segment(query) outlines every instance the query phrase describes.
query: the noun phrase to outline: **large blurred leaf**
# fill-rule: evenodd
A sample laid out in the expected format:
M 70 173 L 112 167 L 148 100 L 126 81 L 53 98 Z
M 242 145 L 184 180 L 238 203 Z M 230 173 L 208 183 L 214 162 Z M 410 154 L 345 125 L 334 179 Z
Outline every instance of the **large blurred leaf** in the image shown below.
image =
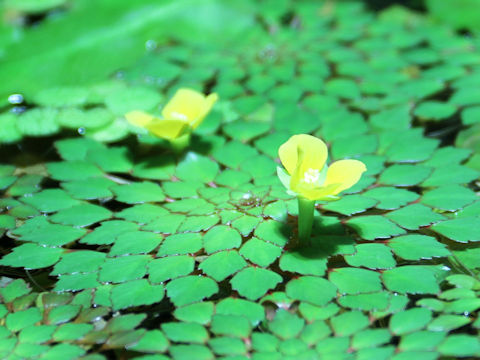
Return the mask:
M 434 17 L 451 25 L 457 28 L 461 28 L 480 29 L 480 11 L 477 10 L 480 8 L 480 0 L 426 0 L 426 5 L 428 9 Z
M 104 78 L 113 72 L 131 65 L 147 51 L 149 41 L 150 47 L 163 43 L 169 38 L 180 39 L 187 42 L 210 44 L 225 44 L 239 39 L 235 36 L 242 33 L 252 25 L 252 17 L 249 13 L 246 5 L 240 6 L 238 1 L 223 3 L 212 0 L 187 0 L 183 1 L 167 0 L 144 0 L 140 2 L 127 1 L 102 0 L 93 2 L 82 2 L 66 15 L 53 18 L 37 28 L 25 32 L 21 40 L 5 49 L 0 70 L 1 79 L 0 94 L 4 96 L 16 92 L 25 93 L 29 95 L 46 86 L 65 85 L 94 82 Z

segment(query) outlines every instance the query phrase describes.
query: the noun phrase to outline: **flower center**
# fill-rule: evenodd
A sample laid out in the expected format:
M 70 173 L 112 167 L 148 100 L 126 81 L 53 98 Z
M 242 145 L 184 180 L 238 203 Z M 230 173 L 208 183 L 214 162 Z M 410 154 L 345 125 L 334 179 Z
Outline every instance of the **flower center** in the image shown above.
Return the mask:
M 314 169 L 310 168 L 304 173 L 304 177 L 303 179 L 305 183 L 312 184 L 318 182 L 320 176 L 320 172 L 318 169 Z

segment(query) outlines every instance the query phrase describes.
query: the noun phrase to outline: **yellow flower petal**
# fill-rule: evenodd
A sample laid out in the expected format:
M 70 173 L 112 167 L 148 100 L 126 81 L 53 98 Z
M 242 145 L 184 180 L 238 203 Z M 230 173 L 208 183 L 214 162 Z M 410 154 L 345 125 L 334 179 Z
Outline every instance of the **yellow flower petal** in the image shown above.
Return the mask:
M 338 193 L 351 187 L 357 183 L 361 177 L 362 173 L 366 171 L 366 167 L 364 163 L 360 161 L 356 160 L 340 160 L 333 163 L 328 167 L 326 179 L 324 186 L 328 187 L 329 185 L 336 184 L 340 185 L 335 189 L 334 195 L 338 194 Z
M 297 168 L 298 154 L 298 147 L 302 153 L 303 151 L 303 159 L 298 170 L 298 171 L 303 173 L 309 169 L 320 170 L 322 169 L 327 159 L 328 153 L 327 147 L 323 141 L 313 136 L 305 134 L 293 135 L 289 140 L 280 146 L 279 151 L 279 156 L 283 165 L 289 174 L 293 175 Z
M 196 129 L 201 123 L 206 116 L 211 110 L 218 99 L 218 95 L 215 93 L 213 93 L 208 95 L 205 99 L 205 103 L 203 109 L 200 113 L 195 121 L 189 125 L 193 128 L 191 129 Z
M 160 120 L 149 123 L 145 127 L 152 133 L 157 136 L 168 140 L 172 140 L 177 138 L 182 135 L 184 131 L 188 128 L 188 124 L 184 121 L 180 120 Z
M 144 128 L 150 123 L 155 120 L 154 116 L 149 114 L 142 111 L 131 111 L 125 115 L 125 117 L 129 123 L 133 124 L 132 125 Z
M 329 197 L 331 197 L 338 194 L 337 188 L 341 185 L 339 184 L 331 184 L 327 186 L 321 187 L 313 187 L 305 186 L 305 184 L 300 184 L 297 188 L 295 192 L 301 196 L 309 200 L 325 200 Z
M 211 109 L 218 98 L 217 94 L 211 94 L 206 98 L 202 93 L 186 88 L 180 88 L 165 106 L 162 111 L 163 118 L 169 120 L 182 120 L 188 122 L 192 128 L 198 126 L 199 124 Z

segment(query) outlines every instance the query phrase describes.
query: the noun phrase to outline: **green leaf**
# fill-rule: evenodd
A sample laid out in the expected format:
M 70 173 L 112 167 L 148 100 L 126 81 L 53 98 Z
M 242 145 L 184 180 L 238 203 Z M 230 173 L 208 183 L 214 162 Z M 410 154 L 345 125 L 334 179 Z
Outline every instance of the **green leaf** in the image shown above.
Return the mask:
M 480 173 L 468 167 L 460 165 L 452 165 L 436 168 L 429 178 L 426 179 L 422 184 L 423 186 L 428 187 L 468 183 L 475 179 L 479 177 Z
M 452 334 L 447 337 L 438 347 L 438 351 L 443 355 L 448 356 L 462 357 L 475 356 L 480 352 L 480 342 L 477 337 L 469 335 L 463 334 Z
M 257 299 L 265 294 L 269 290 L 275 288 L 278 283 L 282 281 L 281 276 L 271 271 L 265 269 L 254 267 L 247 267 L 235 275 L 230 281 L 232 288 L 240 294 L 248 299 L 253 300 Z
M 241 339 L 226 337 L 217 337 L 210 340 L 209 345 L 212 349 L 217 355 L 230 355 L 232 358 L 236 355 L 244 355 L 248 352 L 245 343 Z
M 38 308 L 34 307 L 21 311 L 16 311 L 18 312 L 8 314 L 5 320 L 5 324 L 8 329 L 12 331 L 16 332 L 34 324 L 41 321 L 42 317 L 40 312 Z
M 198 232 L 203 230 L 207 230 L 215 225 L 220 221 L 219 217 L 215 213 L 211 215 L 201 216 L 192 216 L 186 217 L 185 221 L 181 224 L 178 230 L 180 232 Z
M 327 259 L 321 256 L 316 249 L 301 249 L 294 251 L 288 251 L 284 252 L 280 259 L 279 266 L 281 270 L 304 275 L 313 275 L 320 276 L 324 275 L 327 268 Z
M 17 126 L 17 116 L 13 114 L 9 113 L 0 114 L 0 143 L 14 143 L 22 138 L 22 134 Z
M 125 221 L 117 220 L 103 221 L 100 226 L 96 228 L 81 239 L 79 243 L 90 244 L 94 244 L 101 245 L 110 244 L 114 242 L 118 236 L 124 233 L 138 230 L 138 225 L 134 223 Z
M 407 333 L 416 331 L 420 330 L 426 326 L 432 319 L 432 313 L 430 310 L 423 308 L 413 308 L 405 311 L 394 314 L 393 315 L 390 320 L 389 325 L 390 330 L 396 335 L 402 335 Z
M 322 208 L 326 210 L 337 212 L 344 215 L 351 215 L 363 212 L 372 207 L 376 205 L 378 202 L 377 200 L 366 197 L 359 195 L 348 195 L 341 198 L 340 200 L 328 203 L 326 205 L 322 205 Z
M 436 332 L 424 330 L 424 331 L 413 332 L 402 336 L 400 341 L 399 348 L 404 351 L 410 351 L 431 350 L 435 349 L 440 342 L 445 338 L 446 334 L 445 332 Z
M 193 272 L 194 268 L 195 262 L 194 258 L 186 255 L 180 255 L 176 256 L 169 256 L 153 260 L 148 263 L 149 280 L 154 283 L 161 283 L 167 280 L 173 279 L 181 276 L 188 275 Z
M 173 175 L 175 170 L 175 166 L 173 158 L 165 155 L 160 157 L 158 156 L 153 157 L 149 157 L 135 163 L 133 167 L 133 175 L 139 178 L 146 179 L 165 180 L 169 180 L 172 175 Z
M 177 307 L 173 313 L 175 317 L 179 320 L 189 322 L 193 322 L 201 324 L 206 324 L 210 322 L 214 311 L 214 307 L 213 303 L 209 302 L 201 302 L 181 307 Z
M 58 327 L 53 334 L 53 340 L 60 342 L 73 341 L 78 339 L 82 339 L 85 335 L 93 329 L 93 324 L 83 324 L 67 323 Z
M 11 302 L 15 299 L 24 295 L 27 295 L 31 291 L 25 282 L 21 279 L 17 279 L 10 282 L 4 287 L 0 289 L 0 293 L 5 303 Z
M 433 331 L 444 331 L 446 332 L 454 330 L 468 324 L 473 320 L 468 317 L 463 315 L 452 315 L 444 314 L 435 318 L 428 326 L 428 330 Z
M 65 343 L 61 343 L 63 344 L 58 344 L 50 347 L 49 350 L 42 354 L 43 359 L 55 359 L 60 357 L 73 358 L 77 358 L 85 354 L 86 351 L 81 347 L 77 345 Z
M 395 235 L 400 235 L 405 233 L 405 231 L 386 218 L 382 216 L 378 215 L 372 215 L 368 216 L 361 216 L 353 218 L 347 221 L 347 224 L 357 231 L 362 238 L 366 240 L 373 240 L 379 238 L 388 238 Z
M 472 125 L 480 122 L 480 106 L 474 106 L 464 109 L 461 113 L 461 119 L 463 124 L 466 125 Z
M 178 342 L 195 343 L 203 343 L 207 341 L 209 337 L 207 330 L 201 325 L 197 323 L 178 323 L 173 322 L 169 323 L 163 323 L 161 327 L 168 339 L 172 341 Z
M 360 136 L 368 131 L 368 125 L 360 114 L 356 113 L 346 113 L 344 114 L 339 112 L 342 116 L 342 121 L 338 122 L 331 119 L 323 126 L 321 130 L 322 136 L 325 140 L 333 142 L 332 151 L 333 158 L 338 159 L 345 157 L 343 156 L 355 155 L 351 153 L 363 148 L 371 149 L 366 151 L 368 153 L 375 152 L 378 142 L 375 136 Z M 349 142 L 352 146 L 350 147 L 347 145 Z M 360 151 L 360 153 L 364 153 L 365 151 Z
M 345 261 L 350 265 L 356 267 L 364 267 L 372 269 L 386 269 L 395 267 L 396 263 L 389 248 L 383 244 L 360 244 L 355 246 L 356 253 L 352 255 L 345 255 Z
M 430 168 L 421 165 L 399 164 L 394 164 L 386 169 L 380 176 L 379 181 L 381 184 L 399 186 L 411 186 L 416 185 L 420 183 L 428 177 L 432 171 Z
M 95 165 L 88 162 L 78 160 L 76 161 L 55 162 L 47 164 L 47 169 L 50 174 L 52 178 L 62 181 L 79 180 L 84 180 L 92 177 L 96 177 L 103 176 L 103 172 L 97 167 Z
M 404 207 L 397 210 L 392 211 L 385 215 L 385 216 L 399 225 L 404 228 L 410 230 L 416 230 L 423 226 L 429 225 L 445 219 L 444 216 L 433 211 L 432 209 L 421 204 L 415 203 Z
M 323 320 L 318 320 L 307 324 L 304 328 L 300 336 L 300 337 L 306 345 L 313 345 L 322 339 L 328 336 L 331 332 L 330 328 L 326 324 Z
M 269 330 L 273 332 L 277 336 L 283 339 L 290 339 L 296 337 L 300 333 L 304 326 L 305 322 L 304 320 L 291 313 L 284 309 L 279 309 L 276 313 L 273 321 L 269 322 L 268 326 Z
M 245 338 L 249 337 L 251 330 L 251 325 L 248 319 L 242 316 L 233 315 L 215 314 L 212 318 L 211 326 L 211 330 L 214 334 L 219 335 L 224 335 Z
M 170 234 L 175 233 L 186 218 L 186 215 L 172 214 L 164 215 L 160 217 L 155 219 L 142 227 L 142 230 Z
M 337 269 L 333 269 L 329 274 L 329 280 L 337 287 L 339 292 L 343 294 L 355 294 L 373 292 L 379 292 L 382 288 L 380 280 L 380 275 L 374 271 L 356 268 L 339 268 Z
M 182 180 L 187 181 L 197 181 L 207 183 L 213 181 L 219 170 L 219 167 L 217 163 L 206 157 L 193 152 L 189 152 L 185 157 L 178 165 L 175 172 L 176 176 Z
M 66 304 L 68 305 L 57 306 L 59 307 L 52 308 L 48 314 L 48 318 L 47 322 L 50 324 L 56 324 L 56 325 L 67 322 L 71 320 L 78 315 L 78 314 L 81 309 L 81 305 Z
M 391 238 L 387 244 L 397 256 L 407 260 L 411 260 L 430 259 L 434 257 L 445 257 L 451 254 L 444 244 L 439 242 L 434 238 L 429 236 L 414 234 Z
M 87 153 L 91 150 L 95 151 L 96 150 L 104 149 L 106 147 L 104 145 L 91 139 L 85 138 L 71 138 L 69 139 L 64 139 L 56 141 L 54 144 L 59 154 L 64 160 L 71 161 L 85 160 Z
M 182 233 L 169 236 L 163 241 L 157 254 L 157 256 L 184 254 L 194 253 L 202 248 L 202 238 L 200 234 L 196 233 Z
M 463 217 L 455 219 L 443 221 L 436 224 L 431 227 L 432 230 L 446 237 L 455 241 L 465 243 L 471 241 L 473 242 L 480 241 L 480 218 L 476 217 Z
M 86 289 L 95 288 L 101 285 L 98 281 L 98 273 L 75 273 L 73 274 L 65 274 L 60 277 L 57 282 L 54 289 L 56 291 L 76 291 Z
M 240 170 L 244 171 L 249 174 L 255 179 L 265 177 L 274 174 L 276 171 L 276 163 L 270 158 L 266 156 L 262 155 L 258 155 L 254 157 L 246 159 L 240 166 Z
M 247 159 L 258 155 L 258 152 L 253 148 L 241 143 L 237 141 L 231 141 L 221 148 L 217 150 L 213 151 L 212 155 L 218 162 L 231 168 L 236 168 L 243 162 Z
M 390 162 L 417 162 L 426 160 L 431 157 L 432 153 L 434 152 L 438 145 L 438 140 L 429 138 L 418 138 L 416 139 L 411 139 L 412 143 L 408 147 L 404 145 L 404 141 L 399 140 L 392 145 L 386 150 L 385 154 Z
M 87 155 L 88 160 L 92 161 L 104 171 L 109 172 L 131 172 L 133 165 L 132 161 L 130 158 L 130 149 L 126 147 L 112 147 L 108 148 L 104 148 L 94 151 L 89 151 Z
M 248 265 L 246 262 L 236 251 L 221 251 L 209 256 L 207 259 L 203 260 L 199 267 L 205 274 L 211 277 L 217 281 L 221 281 Z
M 415 115 L 421 118 L 429 120 L 434 120 L 436 121 L 448 118 L 455 114 L 457 108 L 453 104 L 437 101 L 424 101 L 417 106 L 414 111 Z
M 83 105 L 86 103 L 89 91 L 87 88 L 79 87 L 58 87 L 56 88 L 50 88 L 44 89 L 38 92 L 34 97 L 34 101 L 40 105 L 47 107 L 59 107 L 76 106 Z
M 400 105 L 402 106 L 397 106 L 390 109 L 380 111 L 376 114 L 372 115 L 369 119 L 370 124 L 381 129 L 407 129 L 410 125 L 411 121 L 410 110 L 408 106 Z
M 227 226 L 220 225 L 212 228 L 205 234 L 203 238 L 203 242 L 205 250 L 208 254 L 221 250 L 225 250 L 229 249 L 238 248 L 241 243 L 241 237 L 237 231 Z
M 366 191 L 363 195 L 374 199 L 380 202 L 375 206 L 379 209 L 386 209 L 384 210 L 396 209 L 400 207 L 416 200 L 419 198 L 419 195 L 405 189 L 399 189 L 392 187 L 377 187 L 370 190 Z
M 344 295 L 338 299 L 338 303 L 345 307 L 361 310 L 368 311 L 377 311 L 386 310 L 389 304 L 389 300 L 390 296 L 388 292 L 377 292 L 373 293 L 350 295 Z
M 246 259 L 255 264 L 260 266 L 265 267 L 269 265 L 275 261 L 281 254 L 281 248 L 274 245 L 258 239 L 254 237 L 244 244 L 240 250 L 240 254 Z
M 357 84 L 353 81 L 348 79 L 337 78 L 329 81 L 325 84 L 325 91 L 327 95 L 332 95 L 348 99 L 352 99 L 360 97 L 360 91 Z
M 65 108 L 60 110 L 58 114 L 57 121 L 62 126 L 80 131 L 99 128 L 106 126 L 116 119 L 113 114 L 109 111 L 107 109 L 98 107 L 86 110 L 75 108 Z
M 442 147 L 436 150 L 431 158 L 424 162 L 423 165 L 435 167 L 442 167 L 446 165 L 454 164 L 458 164 L 470 156 L 471 150 L 448 146 L 449 147 Z
M 356 349 L 375 347 L 390 342 L 391 335 L 388 330 L 384 329 L 367 329 L 358 332 L 353 336 L 352 341 L 352 347 Z
M 163 201 L 165 197 L 161 188 L 158 184 L 151 182 L 144 181 L 140 183 L 133 183 L 122 185 L 115 185 L 110 188 L 116 196 L 116 200 L 122 202 L 129 204 Z
M 104 178 L 91 178 L 87 180 L 71 181 L 62 183 L 61 185 L 73 198 L 80 199 L 89 200 L 98 199 L 109 198 L 113 197 L 113 193 L 108 189 L 116 183 L 108 179 Z
M 213 360 L 214 356 L 208 347 L 201 345 L 177 345 L 169 347 L 169 351 L 175 360 L 186 360 L 194 358 L 200 360 Z
M 233 139 L 243 142 L 246 142 L 250 140 L 266 133 L 270 129 L 270 124 L 265 122 L 259 122 L 240 120 L 235 121 L 225 125 L 222 130 L 229 136 Z
M 86 231 L 83 229 L 74 228 L 69 226 L 53 224 L 50 224 L 44 216 L 38 216 L 28 220 L 21 226 L 14 230 L 13 234 L 18 236 L 23 241 L 29 241 L 48 246 L 61 246 L 70 243 L 84 235 Z
M 265 316 L 265 310 L 260 304 L 242 299 L 229 297 L 224 299 L 217 303 L 215 311 L 216 311 L 216 314 L 221 314 L 242 316 L 247 318 L 254 327 L 264 320 Z
M 50 217 L 50 220 L 56 223 L 59 223 L 67 225 L 80 226 L 88 226 L 101 221 L 106 220 L 112 217 L 112 213 L 108 210 L 100 206 L 87 203 L 74 206 L 67 209 L 63 209 L 58 212 Z
M 48 325 L 36 325 L 38 326 L 33 325 L 25 328 L 18 334 L 18 340 L 23 343 L 28 343 L 37 344 L 42 343 L 48 341 L 52 339 L 52 335 L 56 329 L 56 326 Z
M 32 136 L 43 136 L 50 135 L 54 134 L 58 132 L 60 128 L 58 122 L 57 124 L 58 111 L 54 109 L 48 108 L 37 108 L 24 112 L 17 120 L 17 126 L 20 131 L 23 135 Z
M 99 274 L 99 280 L 106 283 L 118 283 L 141 278 L 146 274 L 147 270 L 146 268 L 148 263 L 151 259 L 151 257 L 147 255 L 131 255 L 117 258 L 108 258 L 102 265 Z M 122 268 L 121 272 L 117 271 Z
M 217 283 L 213 280 L 207 277 L 199 276 L 188 276 L 176 279 L 169 282 L 166 287 L 168 298 L 177 306 L 181 306 L 200 301 L 217 293 L 219 289 Z
M 334 317 L 330 320 L 333 330 L 337 336 L 347 336 L 352 335 L 363 329 L 369 325 L 369 320 L 362 312 L 358 311 L 352 311 L 346 312 Z
M 278 346 L 279 340 L 274 336 L 268 333 L 258 332 L 253 332 L 251 336 L 252 344 L 253 349 L 259 352 L 263 352 L 267 353 L 276 351 Z
M 157 234 L 148 232 L 138 231 L 132 231 L 118 236 L 110 250 L 109 255 L 113 256 L 131 254 L 137 254 L 148 253 L 154 250 L 159 245 L 163 238 Z
M 116 310 L 124 309 L 130 307 L 135 307 L 145 305 L 150 305 L 161 301 L 164 296 L 164 287 L 161 285 L 150 285 L 146 279 L 139 279 L 137 280 L 127 282 L 114 286 L 111 293 L 111 297 L 113 305 L 113 309 Z
M 63 251 L 61 248 L 55 248 L 45 247 L 32 243 L 27 243 L 14 248 L 13 251 L 5 255 L 0 261 L 0 265 L 16 267 L 22 267 L 26 269 L 36 269 L 48 267 L 56 263 L 59 259 Z
M 409 265 L 398 267 L 393 269 L 387 270 L 382 274 L 382 278 L 385 285 L 390 291 L 394 291 L 402 293 L 421 294 L 435 294 L 439 292 L 438 282 L 433 272 L 421 266 Z
M 155 106 L 159 104 L 161 97 L 158 93 L 151 89 L 140 87 L 133 87 L 129 88 L 122 88 L 109 94 L 105 99 L 105 103 L 108 109 L 117 115 L 121 116 L 130 111 L 138 110 L 149 111 L 153 110 Z
M 104 253 L 95 251 L 87 250 L 78 250 L 76 251 L 70 252 L 63 254 L 60 261 L 55 265 L 53 271 L 49 274 L 53 275 L 66 274 L 71 274 L 79 272 L 93 272 L 98 270 L 100 266 L 104 263 L 106 256 Z
M 287 295 L 293 299 L 303 301 L 320 306 L 326 305 L 336 294 L 336 286 L 330 282 L 322 278 L 313 276 L 303 276 L 287 282 L 286 291 Z
M 64 191 L 59 189 L 47 189 L 40 192 L 22 197 L 21 200 L 23 202 L 30 205 L 43 212 L 54 212 L 59 210 L 66 209 L 79 204 L 79 201 L 72 198 Z
M 425 192 L 422 198 L 421 197 L 421 202 L 432 207 L 444 210 L 450 211 L 454 211 L 459 209 L 471 203 L 476 200 L 476 196 L 474 192 L 467 188 L 457 185 L 445 185 L 432 190 Z
M 129 207 L 115 214 L 117 218 L 122 218 L 128 221 L 131 221 L 139 223 L 147 223 L 154 220 L 159 217 L 168 214 L 168 211 L 157 205 L 147 204 L 142 204 Z
M 257 217 L 247 215 L 243 215 L 232 222 L 232 227 L 238 230 L 242 236 L 248 236 L 256 227 L 260 222 L 262 224 L 266 222 L 263 222 Z
M 283 223 L 271 220 L 267 220 L 260 223 L 256 228 L 254 234 L 259 238 L 272 243 L 279 246 L 284 246 L 286 243 L 289 230 Z
M 168 347 L 168 341 L 162 332 L 158 330 L 150 330 L 145 333 L 136 344 L 127 348 L 135 351 L 144 352 L 164 352 Z

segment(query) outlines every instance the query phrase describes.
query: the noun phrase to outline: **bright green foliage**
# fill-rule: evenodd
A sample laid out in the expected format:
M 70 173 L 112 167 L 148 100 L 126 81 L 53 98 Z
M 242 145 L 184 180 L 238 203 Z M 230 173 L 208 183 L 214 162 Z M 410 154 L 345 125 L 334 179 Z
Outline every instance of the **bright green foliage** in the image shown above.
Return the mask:
M 414 359 L 479 358 L 480 250 L 478 183 L 480 171 L 479 109 L 480 55 L 476 33 L 466 36 L 424 15 L 396 6 L 376 13 L 358 1 L 232 1 L 202 0 L 66 2 L 62 0 L 22 1 L 5 0 L 2 6 L 0 47 L 2 51 L 0 129 L 0 234 L 3 246 L 0 286 L 0 358 L 65 358 L 104 359 L 112 356 L 143 359 Z M 294 134 L 310 133 L 327 141 L 332 160 L 347 158 L 362 160 L 368 168 L 362 179 L 336 202 L 317 203 L 310 247 L 297 248 L 297 202 L 282 187 L 276 175 L 278 147 Z M 217 91 L 220 100 L 194 134 L 185 152 L 174 152 L 167 143 L 125 122 L 124 113 L 135 109 L 157 114 L 179 87 L 189 87 L 205 93 Z M 426 1 L 436 20 L 444 18 L 460 29 L 476 25 L 469 1 Z

